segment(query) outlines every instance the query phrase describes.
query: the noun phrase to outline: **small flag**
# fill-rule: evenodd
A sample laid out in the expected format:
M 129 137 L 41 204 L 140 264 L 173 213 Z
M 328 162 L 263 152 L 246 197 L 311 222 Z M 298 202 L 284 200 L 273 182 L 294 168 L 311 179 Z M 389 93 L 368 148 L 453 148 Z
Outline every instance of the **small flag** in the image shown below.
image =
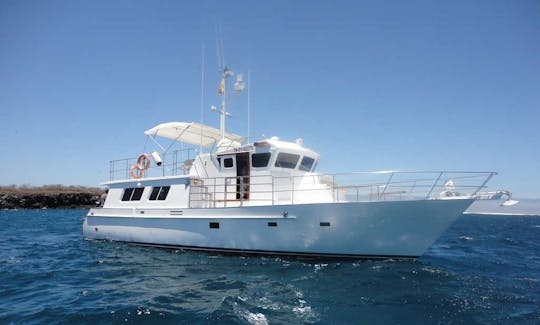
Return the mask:
M 218 94 L 224 94 L 225 88 L 225 81 L 226 80 L 222 79 L 219 86 L 217 90 L 218 92 Z

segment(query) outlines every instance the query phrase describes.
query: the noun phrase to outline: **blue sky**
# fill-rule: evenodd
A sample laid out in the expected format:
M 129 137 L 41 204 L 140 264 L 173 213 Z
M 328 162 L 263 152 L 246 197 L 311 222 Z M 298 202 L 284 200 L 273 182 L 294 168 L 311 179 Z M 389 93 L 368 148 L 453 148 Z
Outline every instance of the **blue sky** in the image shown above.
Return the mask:
M 251 71 L 252 135 L 276 135 L 289 141 L 302 136 L 305 145 L 321 153 L 320 172 L 335 172 L 377 170 L 492 170 L 500 172 L 490 186 L 510 189 L 519 197 L 540 197 L 540 131 L 540 1 L 102 1 L 0 1 L 0 9 L 0 184 L 51 184 L 96 185 L 108 178 L 108 160 L 138 155 L 145 148 L 144 130 L 164 121 L 200 121 L 201 44 L 206 47 L 205 123 L 218 127 L 218 116 L 207 109 L 220 101 L 215 90 L 218 84 L 215 21 L 221 22 L 227 64 L 236 71 Z M 228 121 L 229 131 L 246 135 L 246 100 L 238 97 L 229 105 L 234 118 Z

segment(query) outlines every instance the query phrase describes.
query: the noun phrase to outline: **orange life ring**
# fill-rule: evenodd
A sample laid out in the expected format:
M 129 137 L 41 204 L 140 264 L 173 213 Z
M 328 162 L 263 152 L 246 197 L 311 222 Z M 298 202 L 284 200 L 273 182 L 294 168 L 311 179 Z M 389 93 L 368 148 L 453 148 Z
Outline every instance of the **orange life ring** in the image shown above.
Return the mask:
M 130 171 L 130 175 L 132 179 L 137 179 L 141 178 L 144 174 L 144 171 L 141 169 L 140 169 L 138 164 L 135 164 L 131 166 Z
M 137 162 L 137 163 L 131 166 L 130 170 L 130 174 L 131 178 L 136 179 L 138 179 L 144 176 L 145 172 L 149 169 L 151 161 L 150 162 L 150 157 L 147 153 L 143 153 L 138 157 Z
M 145 153 L 143 153 L 138 157 L 137 164 L 140 170 L 145 171 L 150 167 L 150 163 L 151 163 L 149 154 Z

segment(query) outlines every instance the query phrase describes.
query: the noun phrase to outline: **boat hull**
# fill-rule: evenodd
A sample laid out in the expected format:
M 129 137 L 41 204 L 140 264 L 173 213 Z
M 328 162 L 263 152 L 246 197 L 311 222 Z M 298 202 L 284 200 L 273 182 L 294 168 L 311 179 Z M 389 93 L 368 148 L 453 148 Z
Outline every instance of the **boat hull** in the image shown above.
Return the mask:
M 283 205 L 228 208 L 198 209 L 128 209 L 98 208 L 90 210 L 83 223 L 83 236 L 88 239 L 102 239 L 156 246 L 231 253 L 358 258 L 415 258 L 423 254 L 433 243 L 472 203 L 471 198 L 450 200 L 429 200 L 335 203 Z

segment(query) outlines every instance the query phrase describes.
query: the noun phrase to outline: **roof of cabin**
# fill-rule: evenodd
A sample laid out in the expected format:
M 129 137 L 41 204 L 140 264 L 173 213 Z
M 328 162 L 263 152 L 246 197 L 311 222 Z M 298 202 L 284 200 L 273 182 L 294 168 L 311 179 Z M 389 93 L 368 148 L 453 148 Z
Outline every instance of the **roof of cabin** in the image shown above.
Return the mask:
M 285 151 L 291 153 L 295 153 L 303 155 L 307 155 L 318 159 L 320 155 L 316 152 L 312 150 L 307 148 L 302 145 L 295 142 L 282 141 L 275 137 L 256 142 L 254 146 L 262 146 L 269 145 L 275 149 L 281 151 Z

